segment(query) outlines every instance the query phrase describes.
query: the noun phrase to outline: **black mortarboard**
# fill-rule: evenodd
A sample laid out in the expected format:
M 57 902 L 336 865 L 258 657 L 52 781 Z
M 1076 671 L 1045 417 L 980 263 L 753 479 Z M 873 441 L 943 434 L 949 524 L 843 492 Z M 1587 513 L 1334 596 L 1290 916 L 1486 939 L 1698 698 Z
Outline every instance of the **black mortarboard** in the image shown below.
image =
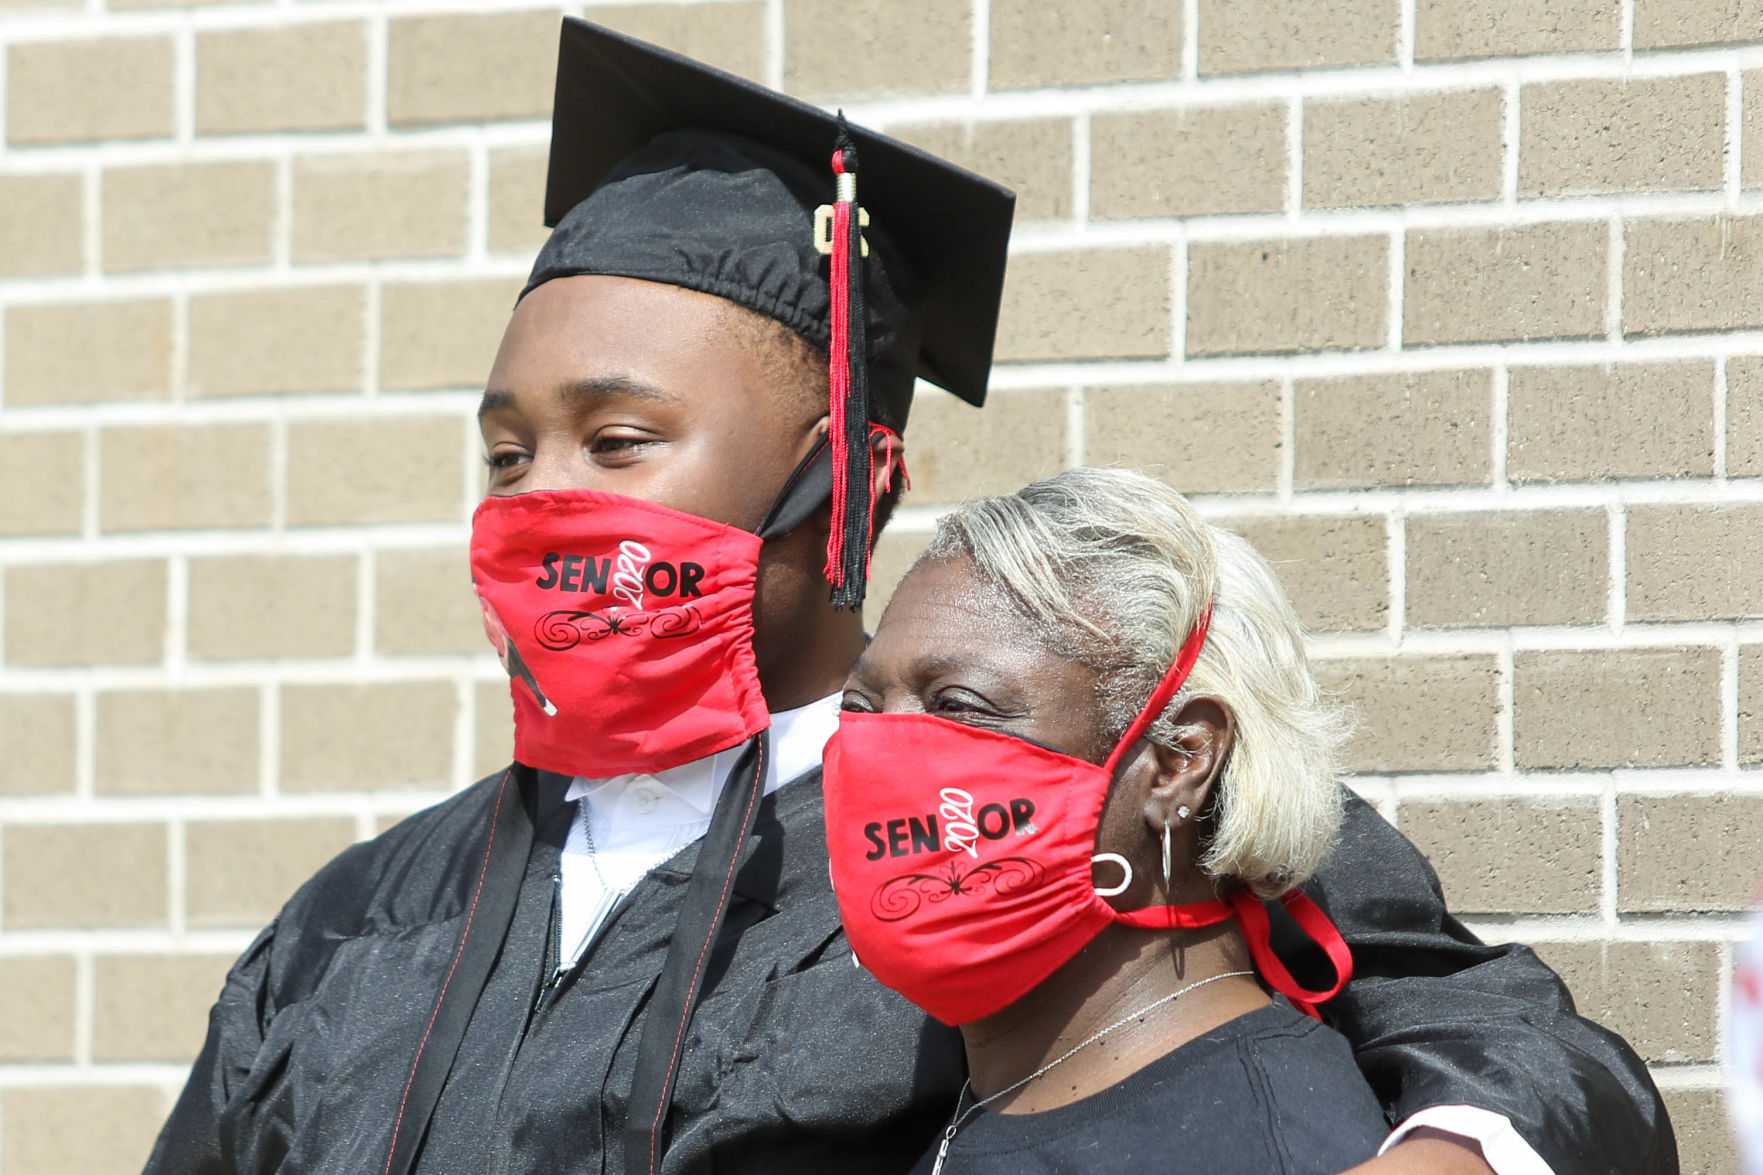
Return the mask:
M 641 278 L 715 294 L 783 323 L 832 355 L 835 534 L 828 569 L 839 604 L 861 603 L 869 537 L 869 431 L 871 421 L 897 433 L 905 427 L 915 376 L 937 384 L 975 406 L 984 403 L 1015 196 L 1001 186 L 883 135 L 846 125 L 842 118 L 714 68 L 575 18 L 563 19 L 545 214 L 555 231 L 537 256 L 527 290 L 556 277 L 591 274 Z M 860 205 L 862 239 L 835 237 Z M 839 355 L 848 346 L 850 359 L 842 376 Z

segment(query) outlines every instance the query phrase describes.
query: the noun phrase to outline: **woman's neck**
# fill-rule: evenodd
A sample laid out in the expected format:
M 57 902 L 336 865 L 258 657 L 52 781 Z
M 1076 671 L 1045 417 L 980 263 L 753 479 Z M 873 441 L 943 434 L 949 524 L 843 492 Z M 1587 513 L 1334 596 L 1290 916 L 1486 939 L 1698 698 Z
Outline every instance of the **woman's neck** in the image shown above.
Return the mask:
M 1110 1087 L 1192 1039 L 1267 1002 L 1267 997 L 1251 975 L 1230 976 L 1231 972 L 1252 970 L 1246 945 L 1233 922 L 1201 931 L 1168 933 L 1111 927 L 1045 982 L 1004 1011 L 962 1028 L 974 1098 L 983 1100 L 1011 1087 L 1101 1031 L 1106 1033 L 990 1105 L 1002 1113 L 1032 1113 L 1068 1104 Z

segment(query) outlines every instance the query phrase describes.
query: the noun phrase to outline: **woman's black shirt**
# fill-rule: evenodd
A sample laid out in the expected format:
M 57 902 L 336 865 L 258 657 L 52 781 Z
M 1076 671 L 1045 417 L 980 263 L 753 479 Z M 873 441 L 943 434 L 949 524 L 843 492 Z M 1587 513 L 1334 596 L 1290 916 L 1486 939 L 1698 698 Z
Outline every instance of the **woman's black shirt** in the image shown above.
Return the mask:
M 1058 1108 L 1034 1114 L 1008 1115 L 979 1110 L 960 1127 L 945 1160 L 944 1175 L 1184 1175 L 1331 1175 L 1372 1157 L 1389 1129 L 1377 1101 L 1359 1072 L 1345 1038 L 1279 999 L 1187 1043 L 1102 1092 Z M 928 1175 L 934 1164 L 935 1148 L 916 1165 L 913 1175 Z

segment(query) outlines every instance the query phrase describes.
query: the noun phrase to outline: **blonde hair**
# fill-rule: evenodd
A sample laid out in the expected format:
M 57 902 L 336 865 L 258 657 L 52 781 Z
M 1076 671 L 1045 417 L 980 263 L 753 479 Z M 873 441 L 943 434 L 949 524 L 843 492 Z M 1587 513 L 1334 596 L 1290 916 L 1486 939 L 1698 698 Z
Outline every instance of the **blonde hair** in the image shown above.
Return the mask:
M 1172 747 L 1185 733 L 1174 720 L 1191 697 L 1217 697 L 1235 718 L 1235 741 L 1206 813 L 1211 831 L 1200 866 L 1215 880 L 1236 879 L 1263 897 L 1275 897 L 1309 877 L 1331 845 L 1342 817 L 1336 758 L 1347 727 L 1343 715 L 1326 701 L 1309 669 L 1300 623 L 1266 561 L 1242 538 L 1205 523 L 1178 492 L 1140 473 L 1116 469 L 1076 468 L 1008 494 L 967 503 L 942 518 L 923 560 L 964 555 L 1058 651 L 1100 671 L 1100 714 L 1111 739 L 1119 738 L 1146 702 L 1208 604 L 1213 605 L 1209 633 L 1189 679 L 1146 733 L 1151 742 Z

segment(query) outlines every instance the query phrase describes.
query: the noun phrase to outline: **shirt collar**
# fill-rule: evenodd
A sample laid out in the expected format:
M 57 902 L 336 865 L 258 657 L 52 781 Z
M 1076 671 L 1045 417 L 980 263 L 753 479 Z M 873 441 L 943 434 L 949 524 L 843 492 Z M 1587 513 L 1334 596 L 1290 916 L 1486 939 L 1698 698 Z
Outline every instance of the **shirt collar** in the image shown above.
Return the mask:
M 735 747 L 686 764 L 655 773 L 632 773 L 604 779 L 574 778 L 565 796 L 568 802 L 587 797 L 597 819 L 616 825 L 635 823 L 657 828 L 708 821 L 725 777 L 733 768 L 741 748 Z M 820 765 L 825 746 L 838 727 L 841 694 L 834 693 L 800 707 L 771 714 L 771 756 L 764 788 L 766 794 Z

